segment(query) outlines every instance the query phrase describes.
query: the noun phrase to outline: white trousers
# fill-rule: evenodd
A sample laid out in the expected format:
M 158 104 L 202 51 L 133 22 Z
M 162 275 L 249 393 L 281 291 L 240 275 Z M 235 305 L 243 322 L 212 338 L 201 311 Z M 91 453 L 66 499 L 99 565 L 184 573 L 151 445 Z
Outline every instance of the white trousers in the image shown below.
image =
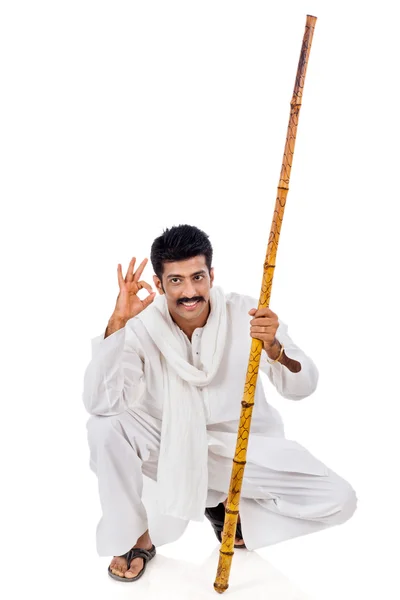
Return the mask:
M 160 442 L 161 422 L 136 409 L 127 411 L 115 416 L 92 416 L 87 424 L 91 469 L 97 474 L 102 516 L 97 528 L 97 550 L 100 556 L 122 555 L 130 549 L 148 528 L 153 542 L 157 546 L 175 541 L 184 533 L 188 522 L 180 519 L 163 515 L 157 509 L 156 487 L 157 465 Z M 310 460 L 318 462 L 301 446 L 282 438 L 274 438 L 274 447 L 282 446 L 281 456 L 290 455 L 290 470 L 264 467 L 247 461 L 243 480 L 240 504 L 240 513 L 243 538 L 249 551 L 346 522 L 354 514 L 357 502 L 356 494 L 350 484 L 322 464 L 322 470 L 292 467 L 296 464 L 296 448 L 303 461 L 306 452 Z M 227 498 L 233 460 L 209 450 L 209 491 L 206 506 L 214 506 Z M 292 444 L 288 454 L 285 444 Z M 179 465 L 175 466 L 179 479 Z

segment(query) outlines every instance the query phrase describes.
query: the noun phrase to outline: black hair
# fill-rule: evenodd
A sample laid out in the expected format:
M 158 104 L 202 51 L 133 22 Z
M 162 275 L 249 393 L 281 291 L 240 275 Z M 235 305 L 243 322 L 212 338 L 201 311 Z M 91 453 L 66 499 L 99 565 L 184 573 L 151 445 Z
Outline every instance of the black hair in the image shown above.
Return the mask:
M 208 235 L 201 230 L 194 226 L 186 225 L 173 226 L 169 229 L 164 230 L 163 234 L 155 239 L 151 247 L 151 260 L 155 274 L 161 281 L 165 262 L 172 262 L 186 260 L 201 255 L 205 255 L 206 264 L 209 271 L 211 270 L 213 250 Z

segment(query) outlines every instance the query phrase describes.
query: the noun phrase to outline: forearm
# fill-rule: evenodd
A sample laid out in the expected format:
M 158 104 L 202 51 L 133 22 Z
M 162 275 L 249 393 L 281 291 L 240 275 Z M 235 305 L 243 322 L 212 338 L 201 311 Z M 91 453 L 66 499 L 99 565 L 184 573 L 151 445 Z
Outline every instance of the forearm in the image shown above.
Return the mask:
M 104 335 L 104 339 L 108 337 L 114 333 L 125 327 L 127 320 L 117 318 L 112 316 L 109 321 Z
M 143 366 L 140 358 L 131 343 L 131 338 L 126 328 L 120 323 L 110 321 L 105 334 L 99 336 L 92 341 L 92 358 L 84 374 L 84 380 L 83 401 L 86 409 L 90 414 L 103 415 L 119 414 L 128 408 L 128 404 L 135 401 L 141 390 L 140 382 L 143 376 Z
M 261 363 L 261 368 L 267 375 L 280 395 L 287 399 L 295 400 L 299 400 L 309 396 L 316 390 L 319 376 L 317 368 L 313 361 L 295 344 L 287 334 L 285 326 L 277 333 L 277 338 L 279 345 L 275 344 L 275 348 L 271 348 L 269 353 L 267 354 L 266 350 L 262 352 Z M 281 344 L 285 347 L 280 359 L 276 362 L 269 362 L 274 360 L 279 356 Z
M 107 341 L 102 335 L 94 340 L 95 346 L 93 350 L 92 359 L 87 367 L 84 375 L 83 398 L 84 405 L 89 414 L 104 415 L 118 414 L 124 410 L 123 390 L 124 382 L 122 363 L 122 358 L 124 342 L 124 332 L 121 331 L 111 338 L 109 335 Z
M 286 355 L 284 348 L 280 342 L 275 338 L 274 343 L 271 347 L 266 348 L 264 344 L 264 349 L 267 355 L 270 360 L 278 362 L 285 367 L 292 373 L 297 373 L 301 371 L 302 367 L 300 362 Z
M 270 380 L 280 395 L 287 399 L 294 400 L 300 400 L 311 395 L 316 389 L 319 376 L 317 368 L 313 361 L 297 346 L 285 346 L 288 355 L 286 360 L 292 368 L 286 367 L 283 362 L 270 363 L 266 360 L 268 355 L 264 351 L 261 367 L 264 372 L 266 372 Z M 291 370 L 295 367 L 299 370 Z M 300 365 L 300 369 L 295 365 Z
M 279 319 L 277 329 L 272 333 L 267 329 L 272 329 L 277 315 L 273 313 L 255 316 L 258 311 L 253 307 L 257 305 L 257 300 L 244 296 L 245 303 L 249 309 L 249 314 L 254 318 L 250 321 L 251 329 L 254 329 L 252 337 L 263 340 L 263 348 L 260 359 L 260 368 L 269 378 L 271 382 L 280 394 L 286 398 L 298 400 L 310 395 L 315 391 L 318 380 L 318 370 L 313 362 L 293 341 L 289 335 L 287 325 Z M 262 322 L 263 316 L 266 320 L 264 325 Z

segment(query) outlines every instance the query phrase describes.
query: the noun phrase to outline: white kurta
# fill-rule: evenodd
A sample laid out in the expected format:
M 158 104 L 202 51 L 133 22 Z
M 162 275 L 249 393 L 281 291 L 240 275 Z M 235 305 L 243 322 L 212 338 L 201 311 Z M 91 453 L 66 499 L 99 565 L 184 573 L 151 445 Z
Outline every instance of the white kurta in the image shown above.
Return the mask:
M 83 398 L 86 409 L 93 416 L 88 425 L 92 467 L 98 477 L 103 516 L 98 528 L 97 547 L 101 555 L 124 554 L 148 527 L 156 546 L 178 539 L 188 522 L 158 514 L 156 501 L 157 489 L 155 483 L 163 404 L 163 382 L 159 352 L 140 320 L 133 317 L 124 328 L 104 339 L 104 333 L 92 340 L 92 359 L 85 373 Z M 254 549 L 345 521 L 355 511 L 356 497 L 351 487 L 299 444 L 285 438 L 282 420 L 278 412 L 267 402 L 260 376 L 257 383 L 240 510 L 243 535 L 248 549 Z M 228 490 L 251 342 L 249 309 L 257 307 L 257 301 L 250 297 L 231 293 L 226 295 L 228 330 L 225 352 L 217 375 L 202 391 L 206 411 L 209 448 L 209 488 L 207 506 L 214 506 L 226 498 Z M 318 372 L 313 362 L 289 337 L 286 324 L 280 322 L 276 337 L 284 345 L 286 354 L 302 364 L 300 373 L 292 373 L 279 363 L 268 364 L 266 353 L 262 353 L 260 368 L 283 397 L 298 401 L 316 391 Z M 188 362 L 201 370 L 200 359 L 203 327 L 194 331 L 192 341 L 173 323 L 185 342 Z M 177 486 L 179 482 L 179 465 L 177 465 Z M 145 475 L 142 495 L 142 470 Z

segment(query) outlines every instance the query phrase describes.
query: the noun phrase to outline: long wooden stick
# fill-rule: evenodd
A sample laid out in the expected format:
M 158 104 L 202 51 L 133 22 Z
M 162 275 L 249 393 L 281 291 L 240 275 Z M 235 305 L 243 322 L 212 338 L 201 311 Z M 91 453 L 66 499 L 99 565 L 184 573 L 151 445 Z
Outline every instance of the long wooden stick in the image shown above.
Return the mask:
M 222 593 L 228 588 L 228 584 L 233 554 L 241 491 L 246 460 L 253 406 L 260 360 L 263 345 L 261 341 L 253 338 L 251 348 L 246 378 L 235 454 L 233 464 L 229 492 L 225 512 L 225 519 L 218 568 L 214 588 L 218 593 Z M 317 18 L 313 16 L 307 15 L 306 23 L 292 100 L 284 154 L 275 207 L 264 266 L 261 290 L 258 308 L 269 307 L 277 250 L 288 190 L 299 117 L 306 73 L 315 25 Z

